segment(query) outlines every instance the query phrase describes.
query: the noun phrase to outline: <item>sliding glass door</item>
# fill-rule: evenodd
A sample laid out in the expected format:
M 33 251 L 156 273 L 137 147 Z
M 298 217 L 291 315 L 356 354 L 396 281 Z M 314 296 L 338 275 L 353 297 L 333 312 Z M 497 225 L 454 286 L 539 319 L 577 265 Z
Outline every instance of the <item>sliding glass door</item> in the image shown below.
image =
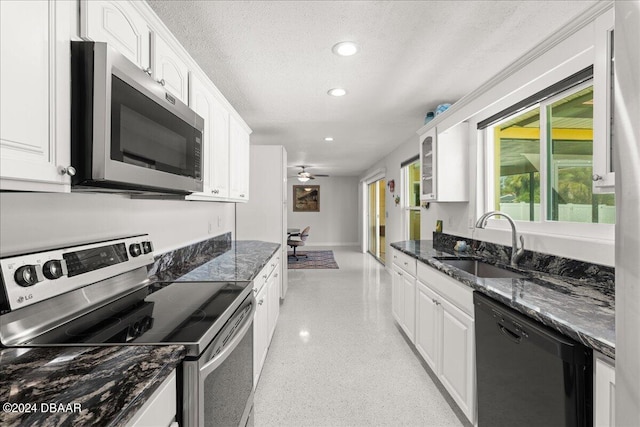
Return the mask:
M 368 185 L 368 251 L 383 263 L 385 262 L 385 180 L 381 179 L 369 184 Z

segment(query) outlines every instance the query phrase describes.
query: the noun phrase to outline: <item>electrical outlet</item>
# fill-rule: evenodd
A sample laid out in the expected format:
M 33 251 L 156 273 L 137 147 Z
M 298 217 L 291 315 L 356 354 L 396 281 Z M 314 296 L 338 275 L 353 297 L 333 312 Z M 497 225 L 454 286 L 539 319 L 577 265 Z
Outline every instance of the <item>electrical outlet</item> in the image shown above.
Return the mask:
M 210 220 L 208 223 L 208 233 L 211 234 L 213 233 L 213 222 Z
M 454 223 L 454 221 L 453 216 L 449 216 L 448 219 L 448 227 L 453 227 Z
M 217 225 L 218 229 L 220 229 L 222 225 L 222 222 L 221 217 L 219 214 L 217 217 Z

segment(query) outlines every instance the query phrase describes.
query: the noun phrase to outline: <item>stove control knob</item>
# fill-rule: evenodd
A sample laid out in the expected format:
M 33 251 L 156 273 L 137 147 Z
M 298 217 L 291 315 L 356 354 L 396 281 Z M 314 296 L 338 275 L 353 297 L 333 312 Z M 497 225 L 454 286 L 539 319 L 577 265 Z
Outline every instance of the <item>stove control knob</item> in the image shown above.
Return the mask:
M 141 253 L 142 252 L 140 244 L 136 243 L 134 243 L 129 246 L 129 252 L 132 257 L 138 257 Z
M 14 277 L 17 284 L 23 287 L 27 287 L 32 286 L 39 282 L 43 280 L 41 272 L 41 269 L 39 265 L 25 265 L 18 268 L 15 273 Z
M 147 254 L 153 251 L 153 247 L 151 241 L 143 241 L 142 244 L 142 250 L 144 254 Z
M 50 280 L 54 280 L 59 278 L 64 275 L 62 264 L 60 260 L 51 260 L 46 262 L 43 266 L 43 273 L 46 278 Z

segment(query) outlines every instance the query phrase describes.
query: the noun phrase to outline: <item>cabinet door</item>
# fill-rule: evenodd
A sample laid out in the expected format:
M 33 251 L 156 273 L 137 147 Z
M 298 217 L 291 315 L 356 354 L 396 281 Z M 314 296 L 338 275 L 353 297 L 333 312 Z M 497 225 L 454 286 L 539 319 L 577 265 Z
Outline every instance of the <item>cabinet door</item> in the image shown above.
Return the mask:
M 474 323 L 473 319 L 442 298 L 438 298 L 442 308 L 442 340 L 440 352 L 440 371 L 439 378 L 443 384 L 468 418 L 473 424 L 475 416 L 475 356 Z
M 230 198 L 245 201 L 249 199 L 249 166 L 250 162 L 249 155 L 249 136 L 235 119 L 230 118 L 230 165 L 231 169 L 230 174 Z
M 191 81 L 190 88 L 191 89 L 189 107 L 204 119 L 203 144 L 203 165 L 202 163 L 204 187 L 203 188 L 203 195 L 211 195 L 212 191 L 210 184 L 210 179 L 212 171 L 211 157 L 212 159 L 211 151 L 213 148 L 213 133 L 214 99 L 207 85 L 194 75 L 191 75 L 190 80 Z
M 230 116 L 228 112 L 220 102 L 214 99 L 213 120 L 213 125 L 212 127 L 213 137 L 209 161 L 211 166 L 210 171 L 210 187 L 213 194 L 217 197 L 225 198 L 229 197 L 230 161 Z
M 404 319 L 404 292 L 403 273 L 399 271 L 399 267 L 394 265 L 392 271 L 392 312 L 393 316 L 398 323 L 402 326 Z
M 150 66 L 150 31 L 144 18 L 140 15 L 131 2 L 99 0 L 80 0 L 80 34 L 83 38 L 95 41 L 106 42 L 134 63 L 138 64 L 141 68 L 146 69 Z
M 595 355 L 595 369 L 594 402 L 595 400 L 594 426 L 601 427 L 615 427 L 615 368 L 610 362 L 602 357 Z
M 257 384 L 266 355 L 268 344 L 267 338 L 268 336 L 268 308 L 267 301 L 268 287 L 264 284 L 256 297 L 256 302 L 257 306 L 254 316 L 253 334 L 254 342 L 253 356 L 254 388 Z
M 70 166 L 70 88 L 69 84 L 70 66 L 70 14 L 72 10 L 67 2 L 41 1 L 0 1 L 0 179 L 0 190 L 70 191 L 70 177 L 61 173 L 59 167 Z
M 163 426 L 170 426 L 175 421 L 177 410 L 177 390 L 176 369 L 166 378 L 153 394 L 126 425 L 128 427 Z
M 428 201 L 436 199 L 436 145 L 436 130 L 434 127 L 424 136 L 420 146 L 421 174 L 421 184 L 420 188 L 421 200 L 425 200 Z
M 406 273 L 403 273 L 404 319 L 403 325 L 406 333 L 411 341 L 411 342 L 415 342 L 415 287 L 416 282 L 415 278 Z
M 174 95 L 187 105 L 188 102 L 188 80 L 189 70 L 186 62 L 182 60 L 179 54 L 158 34 L 154 34 L 154 43 L 153 56 L 154 60 L 153 73 L 155 79 L 169 92 Z
M 268 342 L 269 344 L 276 328 L 278 316 L 279 316 L 279 300 L 280 302 L 279 294 L 280 282 L 279 265 L 276 267 L 269 280 L 268 299 L 268 321 L 269 327 Z
M 441 329 L 440 325 L 441 317 L 440 310 L 436 302 L 438 296 L 426 286 L 418 281 L 417 283 L 416 304 L 416 331 L 415 344 L 417 349 L 427 363 L 436 374 L 438 371 L 438 351 L 441 339 Z

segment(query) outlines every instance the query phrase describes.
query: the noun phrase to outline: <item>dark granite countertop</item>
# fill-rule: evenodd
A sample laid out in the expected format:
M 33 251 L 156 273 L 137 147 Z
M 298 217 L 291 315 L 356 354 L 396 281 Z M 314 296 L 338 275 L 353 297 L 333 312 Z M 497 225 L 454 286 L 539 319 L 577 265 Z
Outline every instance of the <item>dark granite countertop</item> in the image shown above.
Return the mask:
M 612 358 L 615 358 L 615 321 L 614 296 L 601 290 L 596 283 L 591 284 L 583 278 L 578 280 L 529 270 L 521 271 L 529 277 L 525 279 L 507 279 L 479 278 L 471 274 L 439 261 L 433 257 L 448 256 L 456 256 L 455 254 L 434 249 L 432 241 L 404 241 L 391 243 L 391 246 L 448 275 L 462 283 L 580 342 Z
M 85 347 L 17 348 L 3 349 L 0 353 L 0 399 L 1 403 L 29 404 L 32 412 L 19 412 L 3 411 L 0 415 L 0 426 L 123 426 L 130 420 L 182 360 L 185 354 L 184 347 L 179 345 L 166 346 L 119 346 Z M 53 408 L 59 411 L 53 411 L 50 404 L 55 404 Z
M 181 281 L 250 281 L 254 279 L 272 256 L 277 252 L 281 245 L 277 243 L 258 241 L 234 241 L 231 245 L 230 249 L 207 262 L 172 280 Z

